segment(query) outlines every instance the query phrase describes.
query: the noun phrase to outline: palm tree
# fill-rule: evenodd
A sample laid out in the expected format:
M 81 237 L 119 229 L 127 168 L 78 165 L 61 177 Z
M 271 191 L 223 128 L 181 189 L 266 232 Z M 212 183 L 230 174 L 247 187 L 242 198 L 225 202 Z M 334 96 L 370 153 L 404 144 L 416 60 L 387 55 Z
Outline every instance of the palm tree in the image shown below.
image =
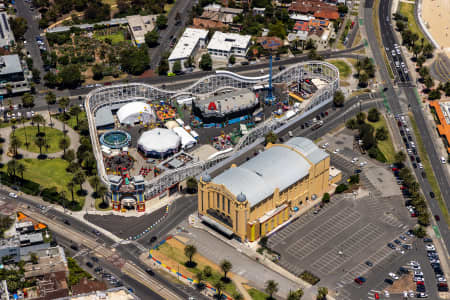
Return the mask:
M 50 92 L 46 94 L 45 99 L 48 106 L 49 115 L 50 119 L 50 126 L 52 126 L 53 125 L 52 120 L 50 109 L 50 105 L 52 105 L 56 103 L 56 95 L 52 92 L 50 90 Z
M 23 174 L 26 170 L 26 168 L 24 164 L 20 163 L 18 163 L 16 168 L 16 172 L 19 173 L 20 173 L 22 181 L 24 180 Z
M 287 300 L 299 300 L 303 297 L 304 293 L 302 289 L 298 289 L 297 291 L 290 291 L 288 295 Z
M 359 77 L 363 66 L 362 61 L 358 59 L 355 66 L 357 70 L 357 76 Z
M 17 164 L 17 160 L 13 159 L 7 163 L 7 172 L 9 176 L 14 177 L 16 176 Z
M 81 170 L 77 172 L 74 176 L 75 182 L 80 185 L 80 192 L 84 191 L 83 190 L 82 185 L 84 182 L 86 177 L 83 171 Z
M 32 122 L 36 124 L 37 126 L 38 132 L 38 136 L 40 133 L 40 125 L 45 123 L 45 120 L 42 115 L 38 114 L 35 114 L 32 118 Z
M 63 131 L 65 135 L 66 133 L 65 127 L 66 115 L 66 110 L 70 103 L 70 99 L 66 97 L 62 97 L 59 101 L 58 104 L 62 110 L 63 112 Z
M 220 265 L 221 269 L 224 273 L 224 278 L 223 278 L 225 282 L 228 281 L 227 274 L 232 268 L 232 264 L 231 262 L 227 260 L 223 260 Z
M 81 112 L 81 108 L 78 106 L 72 106 L 70 109 L 70 113 L 73 117 L 74 115 L 76 119 L 76 125 L 78 129 L 79 123 L 79 115 Z
M 201 271 L 196 274 L 196 278 L 198 282 L 197 285 L 198 288 L 201 289 L 204 287 L 203 281 L 205 277 L 204 273 Z
M 193 245 L 186 245 L 184 249 L 184 253 L 187 258 L 188 256 L 189 262 L 188 260 L 188 265 L 191 266 L 193 265 L 193 263 L 192 259 L 195 254 L 197 251 L 196 247 Z
M 224 284 L 220 280 L 216 283 L 215 287 L 217 292 L 217 298 L 220 299 L 222 298 L 223 289 L 225 288 Z
M 67 185 L 67 187 L 71 193 L 71 195 L 72 203 L 75 199 L 74 198 L 74 190 L 77 183 L 72 179 Z
M 102 199 L 102 203 L 106 206 L 105 198 L 106 200 L 105 196 L 108 190 L 108 188 L 104 185 L 103 184 L 99 186 L 98 189 L 97 193 L 98 197 Z
M 21 140 L 16 136 L 14 134 L 11 138 L 10 143 L 10 145 L 13 150 L 14 157 L 16 157 L 18 153 L 18 149 L 22 144 Z
M 278 283 L 273 280 L 268 280 L 266 283 L 265 291 L 269 294 L 270 299 L 273 299 L 273 294 L 277 292 L 278 290 Z
M 42 156 L 42 148 L 45 144 L 45 139 L 42 137 L 40 136 L 36 138 L 34 142 L 35 142 L 35 143 L 39 148 L 40 156 Z
M 97 176 L 99 175 L 94 175 L 96 176 L 91 177 L 89 180 L 90 185 L 93 187 L 94 187 L 94 190 L 97 197 L 98 195 L 98 187 L 101 182 L 99 177 Z
M 64 137 L 60 139 L 59 144 L 59 146 L 62 150 L 63 148 L 63 154 L 65 157 L 66 153 L 66 149 L 70 146 L 70 142 L 69 138 L 65 137 Z
M 325 300 L 328 293 L 328 289 L 325 287 L 319 287 L 318 291 L 317 300 Z

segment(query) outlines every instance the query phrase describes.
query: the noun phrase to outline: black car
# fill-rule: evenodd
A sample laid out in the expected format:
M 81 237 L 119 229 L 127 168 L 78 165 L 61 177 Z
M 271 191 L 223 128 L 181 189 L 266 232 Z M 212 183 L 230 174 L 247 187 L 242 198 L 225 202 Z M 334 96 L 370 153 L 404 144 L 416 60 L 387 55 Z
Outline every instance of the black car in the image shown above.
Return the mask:
M 374 264 L 370 261 L 366 261 L 365 264 L 370 267 L 374 266 L 372 265 Z
M 432 243 L 433 242 L 432 239 L 428 238 L 424 238 L 423 241 L 423 242 L 428 243 Z
M 430 191 L 432 192 L 429 193 L 431 198 L 434 198 L 435 196 L 434 192 Z
M 421 160 L 419 156 L 417 156 L 416 159 L 417 163 L 420 163 L 421 161 Z
M 410 158 L 411 161 L 414 161 L 415 159 L 413 155 L 411 155 Z
M 397 239 L 393 241 L 395 242 L 395 243 L 399 245 L 401 245 L 401 241 Z
M 413 151 L 413 154 L 417 155 L 417 150 L 415 148 L 411 151 Z
M 98 236 L 101 234 L 98 230 L 92 230 L 92 234 L 93 233 Z
M 426 178 L 426 173 L 423 171 L 421 174 L 423 178 Z
M 404 245 L 401 246 L 406 250 L 410 250 L 411 248 L 411 246 L 409 245 L 404 244 Z
M 387 246 L 392 249 L 395 249 L 395 245 L 391 243 L 388 243 Z
M 414 168 L 417 168 L 417 165 L 414 161 L 412 164 Z
M 157 238 L 156 236 L 152 236 L 150 240 L 150 243 L 152 243 L 156 242 Z
M 97 262 L 100 260 L 96 257 L 94 256 L 90 258 L 93 260 L 91 261 Z
M 425 292 L 426 290 L 425 286 L 423 285 L 417 285 L 416 287 L 416 291 L 419 292 Z
M 405 274 L 409 274 L 409 270 L 407 268 L 401 267 L 399 269 L 399 273 Z
M 438 286 L 438 291 L 443 292 L 448 292 L 449 290 L 448 286 Z
M 410 135 L 408 135 L 408 140 L 411 141 L 412 141 L 412 136 Z
M 64 219 L 64 223 L 67 225 L 71 225 L 69 221 L 66 219 Z
M 88 266 L 90 268 L 94 267 L 93 266 L 93 264 L 92 263 L 88 261 L 87 263 L 86 261 L 86 266 Z
M 95 273 L 99 273 L 104 269 L 101 267 L 96 267 L 94 270 Z
M 388 278 L 387 278 L 383 281 L 386 283 L 392 285 L 394 283 L 392 279 Z
M 150 276 L 154 276 L 155 274 L 153 270 L 149 268 L 147 268 L 146 271 Z
M 403 137 L 405 134 L 406 133 L 402 130 L 400 130 L 400 133 Z
M 73 244 L 69 247 L 72 249 L 76 251 L 78 251 L 78 246 L 77 246 Z

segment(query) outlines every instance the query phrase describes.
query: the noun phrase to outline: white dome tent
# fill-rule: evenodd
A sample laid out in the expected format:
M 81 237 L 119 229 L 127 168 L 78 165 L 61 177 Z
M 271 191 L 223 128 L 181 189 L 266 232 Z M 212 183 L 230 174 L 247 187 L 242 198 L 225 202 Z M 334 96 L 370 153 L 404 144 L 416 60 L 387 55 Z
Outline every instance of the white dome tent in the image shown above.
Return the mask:
M 147 156 L 163 158 L 177 152 L 179 150 L 181 143 L 181 137 L 177 135 L 174 131 L 168 129 L 162 128 L 156 128 L 151 130 L 144 132 L 140 137 L 138 141 L 138 149 L 144 153 L 146 157 Z
M 154 113 L 150 105 L 143 102 L 132 102 L 124 105 L 118 110 L 117 115 L 119 122 L 126 125 L 132 125 L 138 123 L 148 124 L 154 122 L 155 122 L 156 118 Z

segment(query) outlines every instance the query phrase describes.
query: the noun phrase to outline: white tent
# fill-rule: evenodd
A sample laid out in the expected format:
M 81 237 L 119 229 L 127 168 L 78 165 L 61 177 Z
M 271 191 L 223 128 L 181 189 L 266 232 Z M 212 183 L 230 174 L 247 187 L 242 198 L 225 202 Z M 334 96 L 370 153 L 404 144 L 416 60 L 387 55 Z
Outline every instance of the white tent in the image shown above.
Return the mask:
M 132 102 L 126 104 L 119 109 L 117 113 L 117 116 L 121 124 L 126 124 L 130 125 L 134 124 L 139 123 L 147 124 L 156 121 L 155 115 L 150 105 L 143 102 Z
M 146 153 L 146 155 L 150 154 L 154 155 L 163 156 L 167 154 L 176 152 L 181 143 L 181 139 L 176 133 L 171 130 L 162 128 L 156 128 L 151 130 L 144 132 L 138 140 L 138 148 L 142 151 Z
M 182 127 L 176 127 L 172 129 L 177 135 L 181 137 L 181 144 L 183 149 L 188 149 L 196 145 L 197 144 L 197 140 L 193 137 Z

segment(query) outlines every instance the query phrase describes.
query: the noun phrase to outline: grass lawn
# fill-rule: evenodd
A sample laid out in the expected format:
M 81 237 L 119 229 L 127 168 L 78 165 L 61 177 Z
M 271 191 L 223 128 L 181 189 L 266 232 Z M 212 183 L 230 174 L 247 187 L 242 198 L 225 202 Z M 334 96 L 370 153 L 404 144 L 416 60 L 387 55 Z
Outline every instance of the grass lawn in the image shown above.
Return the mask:
M 77 126 L 76 117 L 72 115 L 67 114 L 70 118 L 64 123 L 70 127 L 75 130 L 76 124 Z M 83 111 L 78 115 L 78 122 L 82 122 L 81 121 L 86 119 L 86 113 L 87 112 Z M 59 114 L 55 116 L 58 120 L 62 121 L 63 119 L 63 114 Z
M 120 31 L 118 32 L 113 34 L 107 35 L 101 35 L 95 34 L 94 37 L 99 40 L 104 40 L 108 38 L 111 39 L 112 43 L 112 44 L 116 44 L 120 42 L 125 41 L 125 39 L 122 31 Z
M 351 75 L 351 68 L 345 61 L 341 60 L 329 60 L 328 62 L 332 64 L 338 68 L 340 75 L 340 79 L 347 78 Z
M 102 199 L 101 198 L 97 198 L 96 200 L 95 198 L 95 206 L 96 210 L 105 211 L 107 211 L 112 210 L 112 206 L 110 205 L 106 208 L 100 208 L 100 206 L 98 206 L 102 203 Z
M 421 38 L 425 38 L 416 21 L 414 16 L 415 4 L 409 3 L 399 2 L 399 13 L 403 15 L 408 17 L 408 24 L 407 28 L 411 30 L 412 32 L 417 34 L 419 37 L 420 42 Z
M 360 43 L 362 39 L 361 34 L 359 28 L 353 43 L 352 46 L 353 47 L 354 47 L 360 44 Z
M 251 296 L 253 300 L 265 300 L 270 296 L 266 294 L 265 293 L 253 288 L 249 289 L 251 290 L 248 290 L 249 295 Z
M 35 182 L 41 185 L 42 188 L 56 187 L 58 191 L 65 191 L 69 200 L 71 200 L 71 193 L 67 188 L 67 184 L 72 180 L 73 176 L 72 174 L 67 172 L 66 169 L 69 164 L 67 161 L 60 159 L 49 159 L 45 160 L 33 159 L 24 159 L 19 161 L 24 164 L 27 170 L 24 173 L 24 178 Z M 74 192 L 75 200 L 79 202 L 83 206 L 84 201 L 84 197 L 81 197 L 76 194 L 77 187 Z M 6 166 L 4 168 L 6 171 Z
M 438 204 L 446 220 L 447 224 L 450 224 L 450 217 L 448 212 L 448 208 L 445 203 L 442 197 L 439 186 L 437 181 L 433 170 L 427 153 L 422 140 L 421 136 L 414 118 L 412 114 L 410 114 L 410 118 L 411 122 L 417 141 L 419 153 L 421 158 L 428 181 L 435 195 L 435 198 L 438 202 Z
M 196 279 L 195 275 L 203 270 L 205 266 L 209 265 L 212 269 L 212 275 L 203 281 L 210 283 L 214 287 L 218 281 L 220 281 L 223 274 L 218 266 L 208 260 L 199 254 L 194 254 L 193 261 L 198 264 L 193 268 L 189 268 L 184 265 L 189 260 L 184 254 L 184 249 L 185 245 L 176 239 L 170 239 L 156 250 L 151 251 L 153 255 L 167 265 L 175 269 L 185 276 Z M 236 287 L 232 281 L 231 281 L 225 285 L 225 292 L 230 296 L 234 295 L 237 291 Z
M 389 133 L 388 135 L 388 139 L 387 139 L 383 141 L 378 141 L 378 147 L 379 149 L 383 154 L 387 160 L 388 163 L 393 163 L 395 160 L 395 150 L 392 142 L 392 138 Z M 376 128 L 385 127 L 387 131 L 388 129 L 384 116 L 380 115 L 380 120 L 377 122 L 373 123 L 369 121 L 367 122 L 370 124 L 374 127 L 376 132 Z
M 21 149 L 24 149 L 31 152 L 39 153 L 39 147 L 35 144 L 36 136 L 38 131 L 36 126 L 25 126 L 25 128 L 21 127 L 15 130 L 15 134 L 19 139 L 22 143 Z M 42 153 L 53 153 L 57 152 L 62 151 L 59 147 L 59 142 L 64 135 L 62 131 L 49 127 L 45 127 L 41 126 L 40 129 L 41 132 L 46 132 L 44 137 L 49 145 L 48 150 L 46 147 L 42 147 Z M 29 144 L 27 149 L 25 145 L 26 138 Z

